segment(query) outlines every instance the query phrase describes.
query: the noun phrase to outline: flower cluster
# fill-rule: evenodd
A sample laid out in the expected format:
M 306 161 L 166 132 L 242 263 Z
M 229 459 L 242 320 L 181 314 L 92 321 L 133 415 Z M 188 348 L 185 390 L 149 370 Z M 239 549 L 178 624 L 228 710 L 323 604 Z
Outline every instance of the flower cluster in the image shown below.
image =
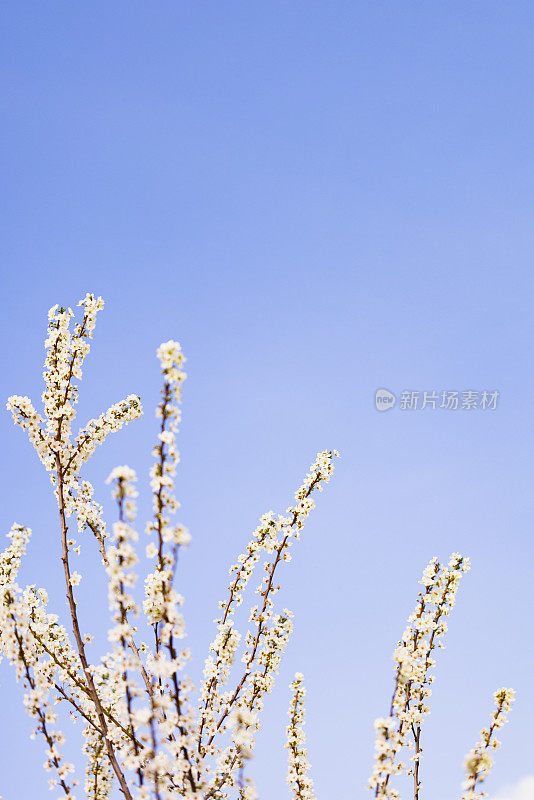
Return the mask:
M 454 605 L 460 578 L 470 567 L 470 560 L 454 552 L 447 566 L 443 566 L 434 558 L 425 569 L 420 582 L 424 587 L 419 595 L 415 610 L 408 619 L 408 625 L 394 653 L 394 658 L 397 664 L 396 677 L 389 718 L 377 722 L 376 755 L 374 769 L 369 782 L 369 787 L 375 790 L 376 797 L 396 797 L 389 784 L 390 777 L 404 771 L 404 764 L 396 762 L 396 758 L 404 746 L 413 745 L 415 750 L 412 769 L 417 793 L 420 787 L 419 776 L 419 763 L 421 754 L 420 739 L 421 724 L 429 709 L 427 701 L 431 694 L 430 687 L 434 679 L 431 669 L 435 666 L 434 650 L 443 646 L 442 639 L 447 629 L 446 619 Z M 409 739 L 411 733 L 414 742 Z
M 126 465 L 115 467 L 106 480 L 106 484 L 115 484 L 112 493 L 112 497 L 117 500 L 119 507 L 119 511 L 131 522 L 135 521 L 137 510 L 136 500 L 138 493 L 134 485 L 137 480 L 136 472 Z
M 56 616 L 45 614 L 44 607 L 47 601 L 46 591 L 31 586 L 22 591 L 17 583 L 17 574 L 31 534 L 30 529 L 14 524 L 9 533 L 10 544 L 0 556 L 0 651 L 15 668 L 17 679 L 22 681 L 25 688 L 24 705 L 29 715 L 35 722 L 35 728 L 32 738 L 40 732 L 47 745 L 45 770 L 56 774 L 48 780 L 51 788 L 59 784 L 67 798 L 73 798 L 72 789 L 75 784 L 69 777 L 75 767 L 64 759 L 60 748 L 65 743 L 65 737 L 57 725 L 58 716 L 54 708 L 55 700 L 51 691 L 56 679 L 64 682 L 67 677 L 58 667 L 54 657 L 49 657 L 46 644 L 55 639 L 58 646 L 55 650 L 62 650 L 64 643 L 64 630 L 58 625 Z
M 158 442 L 153 451 L 155 462 L 150 471 L 150 484 L 153 495 L 153 519 L 146 525 L 146 533 L 154 537 L 146 549 L 147 556 L 155 561 L 155 567 L 145 580 L 145 596 L 143 607 L 147 619 L 153 628 L 156 652 L 149 657 L 148 666 L 157 679 L 157 698 L 153 699 L 151 724 L 165 743 L 166 747 L 179 766 L 178 779 L 182 785 L 187 784 L 189 791 L 196 791 L 201 769 L 197 762 L 193 739 L 195 721 L 188 700 L 193 687 L 188 677 L 179 677 L 190 657 L 188 649 L 181 647 L 180 642 L 186 635 L 184 619 L 180 609 L 184 601 L 173 585 L 179 548 L 189 543 L 190 537 L 183 525 L 172 522 L 172 518 L 180 506 L 174 494 L 174 479 L 179 461 L 176 438 L 181 417 L 180 407 L 182 388 L 186 375 L 182 368 L 186 360 L 178 343 L 172 340 L 161 345 L 157 352 L 163 377 L 162 399 L 156 410 L 156 416 L 160 421 Z M 160 764 L 156 779 L 161 783 L 162 771 Z M 159 707 L 164 717 L 158 720 L 156 712 Z
M 466 780 L 463 785 L 464 792 L 461 800 L 480 800 L 484 797 L 484 793 L 477 790 L 479 785 L 484 782 L 494 764 L 490 752 L 500 747 L 500 742 L 495 733 L 507 722 L 507 717 L 515 698 L 514 689 L 502 688 L 494 693 L 495 709 L 489 726 L 481 730 L 480 739 L 475 746 L 467 755 L 465 761 Z
M 189 542 L 189 535 L 182 525 L 173 525 L 170 519 L 180 506 L 174 495 L 174 479 L 179 461 L 179 452 L 176 446 L 176 437 L 181 416 L 180 406 L 182 387 L 186 374 L 182 369 L 185 359 L 178 342 L 170 341 L 158 347 L 157 354 L 161 364 L 164 382 L 161 401 L 155 413 L 160 422 L 158 442 L 153 451 L 155 462 L 150 471 L 154 518 L 147 525 L 147 534 L 155 534 L 155 540 L 147 547 L 147 556 L 157 559 L 155 569 L 147 578 L 145 585 L 145 612 L 155 628 L 156 638 L 160 644 L 169 642 L 171 637 L 181 639 L 185 634 L 182 616 L 177 611 L 177 606 L 181 605 L 182 600 L 172 587 L 178 548 Z
M 95 452 L 97 445 L 102 444 L 110 433 L 119 431 L 128 422 L 139 417 L 142 412 L 140 398 L 136 395 L 131 394 L 124 400 L 114 404 L 107 411 L 102 413 L 97 419 L 91 419 L 77 434 L 74 452 L 67 466 L 76 473 L 79 469 Z
M 313 788 L 313 782 L 308 773 L 310 766 L 307 758 L 306 743 L 304 730 L 305 710 L 304 706 L 305 690 L 302 673 L 296 673 L 294 680 L 290 685 L 292 692 L 292 698 L 289 710 L 290 722 L 286 730 L 287 736 L 286 747 L 288 751 L 288 769 L 287 778 L 294 800 L 315 800 Z
M 375 733 L 375 758 L 373 771 L 369 780 L 369 788 L 375 789 L 375 797 L 386 798 L 390 800 L 398 800 L 399 792 L 389 784 L 390 776 L 402 773 L 406 766 L 401 762 L 396 762 L 396 758 L 404 743 L 403 739 L 397 728 L 397 720 L 393 717 L 377 718 L 374 723 Z
M 245 767 L 252 756 L 266 696 L 271 692 L 292 631 L 292 613 L 276 605 L 280 564 L 291 561 L 291 546 L 299 539 L 317 496 L 332 477 L 337 450 L 320 451 L 284 514 L 264 513 L 244 550 L 230 569 L 230 582 L 216 621 L 216 632 L 205 663 L 197 704 L 192 701 L 193 686 L 185 671 L 190 658 L 182 609 L 184 600 L 175 587 L 179 550 L 191 540 L 186 528 L 174 519 L 179 506 L 174 484 L 179 458 L 177 439 L 185 359 L 179 344 L 171 339 L 157 349 L 164 384 L 156 411 L 159 427 L 150 475 L 153 515 L 145 530 L 151 538 L 145 553 L 152 564 L 145 578 L 143 602 L 136 595 L 138 555 L 136 471 L 125 465 L 113 468 L 107 480 L 117 507 L 115 521 L 108 526 L 92 485 L 81 470 L 106 437 L 143 413 L 139 397 L 132 394 L 73 433 L 80 379 L 102 300 L 89 293 L 80 302 L 81 320 L 75 323 L 72 309 L 54 306 L 48 314 L 42 414 L 37 411 L 29 398 L 13 394 L 7 404 L 15 423 L 24 429 L 51 479 L 59 511 L 59 555 L 64 576 L 70 631 L 48 607 L 47 593 L 33 584 L 21 589 L 16 578 L 31 535 L 29 529 L 13 524 L 7 548 L 0 555 L 0 655 L 8 659 L 25 689 L 24 704 L 46 746 L 45 769 L 51 773 L 49 784 L 71 800 L 80 785 L 86 800 L 108 800 L 119 792 L 125 800 L 255 800 L 257 793 Z M 418 603 L 394 655 L 397 669 L 389 716 L 376 722 L 376 760 L 370 784 L 378 798 L 398 797 L 389 779 L 405 769 L 398 755 L 407 745 L 413 746 L 414 799 L 418 800 L 421 723 L 427 713 L 435 649 L 441 646 L 461 575 L 469 568 L 468 560 L 454 553 L 446 567 L 433 560 L 424 572 Z M 68 520 L 75 517 L 78 534 L 97 543 L 107 584 L 110 615 L 109 651 L 97 659 L 90 658 L 91 635 L 82 627 L 76 593 L 84 572 L 72 568 L 72 558 L 81 553 Z M 315 800 L 304 738 L 304 684 L 299 672 L 291 685 L 290 721 L 287 728 L 288 780 L 294 800 Z M 466 760 L 465 800 L 480 800 L 477 790 L 492 765 L 489 753 L 497 744 L 495 733 L 505 721 L 514 693 L 503 689 L 496 694 L 497 709 L 490 725 Z M 63 717 L 82 721 L 82 751 L 85 757 L 84 781 L 77 781 L 74 765 L 64 758 Z M 248 629 L 243 637 L 236 619 L 257 569 L 261 575 L 248 612 Z
M 35 449 L 42 463 L 49 472 L 53 471 L 55 467 L 55 462 L 54 453 L 49 436 L 45 435 L 43 428 L 44 421 L 42 416 L 36 411 L 30 398 L 23 396 L 13 395 L 8 398 L 6 406 L 11 413 L 15 424 L 23 428 L 26 432 L 31 443 Z
M 262 517 L 245 552 L 230 569 L 231 580 L 226 601 L 220 602 L 221 616 L 217 621 L 218 635 L 209 647 L 211 652 L 204 666 L 204 680 L 201 687 L 200 724 L 198 750 L 204 756 L 214 754 L 216 737 L 225 731 L 229 714 L 234 705 L 245 703 L 251 708 L 261 708 L 263 696 L 271 691 L 279 662 L 279 657 L 286 645 L 291 631 L 291 615 L 286 609 L 282 615 L 274 615 L 273 597 L 280 587 L 274 581 L 277 568 L 281 562 L 290 560 L 289 548 L 294 540 L 298 540 L 307 517 L 314 507 L 313 492 L 321 489 L 329 481 L 334 469 L 333 459 L 338 455 L 337 451 L 325 451 L 318 454 L 303 482 L 295 494 L 296 505 L 288 507 L 285 515 L 274 516 L 270 511 Z M 261 602 L 251 608 L 249 620 L 254 626 L 247 632 L 242 660 L 245 665 L 245 673 L 232 691 L 222 691 L 230 674 L 241 638 L 234 625 L 234 614 L 242 602 L 244 593 L 257 565 L 264 556 L 264 578 L 256 590 Z M 227 771 L 226 758 L 215 782 L 220 785 Z M 232 760 L 235 754 L 233 749 L 226 757 Z
M 413 776 L 414 800 L 418 800 L 422 784 L 420 779 L 421 745 L 421 725 L 429 711 L 428 702 L 434 677 L 431 670 L 435 665 L 434 650 L 443 647 L 443 638 L 448 629 L 446 619 L 450 614 L 455 602 L 460 579 L 470 568 L 470 560 L 454 552 L 445 567 L 435 557 L 424 570 L 420 583 L 423 587 L 402 638 L 394 652 L 394 659 L 397 665 L 394 689 L 388 717 L 375 720 L 375 757 L 373 770 L 369 780 L 369 788 L 374 790 L 375 797 L 390 800 L 398 800 L 400 794 L 391 784 L 391 778 L 404 772 Z M 501 690 L 494 696 L 501 700 L 490 729 L 481 733 L 487 744 L 483 748 L 481 743 L 468 755 L 465 768 L 474 782 L 467 785 L 464 800 L 479 800 L 474 790 L 477 780 L 481 781 L 491 765 L 487 751 L 494 730 L 503 724 L 513 696 L 512 690 Z M 405 748 L 413 749 L 410 767 L 397 759 Z
M 204 679 L 201 689 L 201 720 L 199 746 L 205 755 L 206 749 L 203 744 L 203 735 L 214 736 L 217 729 L 217 715 L 221 714 L 226 698 L 221 693 L 221 688 L 227 683 L 241 640 L 241 635 L 234 625 L 234 614 L 243 601 L 243 596 L 258 562 L 264 553 L 272 553 L 278 543 L 280 525 L 271 512 L 262 516 L 260 524 L 253 533 L 251 541 L 247 545 L 246 552 L 238 557 L 237 561 L 230 569 L 230 575 L 234 576 L 228 590 L 228 600 L 219 602 L 223 613 L 216 622 L 218 634 L 210 646 L 210 654 L 206 660 L 204 670 Z
M 13 395 L 8 399 L 7 408 L 12 414 L 15 423 L 25 429 L 43 464 L 51 476 L 53 484 L 57 486 L 59 472 L 68 494 L 82 465 L 93 453 L 97 444 L 103 443 L 109 434 L 119 430 L 122 426 L 142 413 L 140 398 L 131 394 L 125 400 L 113 405 L 97 419 L 90 420 L 77 434 L 75 441 L 71 440 L 71 427 L 76 415 L 76 406 L 78 399 L 78 385 L 73 381 L 82 379 L 82 365 L 90 350 L 89 340 L 93 337 L 97 314 L 104 306 L 103 299 L 88 293 L 77 305 L 83 309 L 83 318 L 70 331 L 70 323 L 74 315 L 73 311 L 56 305 L 48 311 L 48 334 L 45 342 L 46 354 L 43 374 L 45 386 L 42 396 L 44 411 L 44 419 L 35 409 L 29 398 Z

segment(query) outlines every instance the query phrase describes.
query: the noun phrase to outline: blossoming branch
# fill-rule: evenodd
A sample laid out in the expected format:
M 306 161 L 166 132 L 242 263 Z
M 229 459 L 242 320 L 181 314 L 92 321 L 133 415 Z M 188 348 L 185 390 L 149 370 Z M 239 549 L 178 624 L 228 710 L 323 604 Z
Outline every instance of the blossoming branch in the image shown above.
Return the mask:
M 81 474 L 85 464 L 107 437 L 143 414 L 140 398 L 132 393 L 73 433 L 82 370 L 103 300 L 88 293 L 79 304 L 81 319 L 73 324 L 74 311 L 56 306 L 49 310 L 41 415 L 28 397 L 13 395 L 6 403 L 15 423 L 25 430 L 51 480 L 58 508 L 58 552 L 65 580 L 68 625 L 49 607 L 46 589 L 19 585 L 16 579 L 32 533 L 25 525 L 12 525 L 8 546 L 0 556 L 0 653 L 10 661 L 25 690 L 24 705 L 44 743 L 49 786 L 71 800 L 79 793 L 88 800 L 107 800 L 117 786 L 125 800 L 210 800 L 254 800 L 257 796 L 249 768 L 266 696 L 271 692 L 292 630 L 292 613 L 276 604 L 281 563 L 291 561 L 291 548 L 298 542 L 317 495 L 330 480 L 337 451 L 319 452 L 284 514 L 265 513 L 230 571 L 230 582 L 219 607 L 215 636 L 209 647 L 197 696 L 186 669 L 191 655 L 185 644 L 184 599 L 177 589 L 178 553 L 190 542 L 190 534 L 175 517 L 180 505 L 175 495 L 175 477 L 180 458 L 177 444 L 186 361 L 178 342 L 166 341 L 157 350 L 162 376 L 161 399 L 156 409 L 158 430 L 149 477 L 153 515 L 144 528 L 149 541 L 144 550 L 151 565 L 144 579 L 144 597 L 139 603 L 134 590 L 138 580 L 137 475 L 127 464 L 113 468 L 107 479 L 116 505 L 115 520 L 107 524 L 91 483 Z M 421 798 L 422 725 L 428 712 L 436 650 L 441 647 L 461 578 L 469 568 L 469 560 L 455 553 L 446 566 L 433 559 L 424 572 L 416 606 L 394 655 L 397 669 L 388 717 L 376 721 L 376 758 L 369 784 L 376 798 L 399 798 L 392 780 L 403 772 L 412 776 L 414 800 Z M 85 649 L 92 638 L 80 616 L 76 593 L 83 576 L 71 566 L 80 549 L 76 536 L 90 537 L 99 552 L 108 588 L 110 649 L 94 664 Z M 287 779 L 293 800 L 316 800 L 304 733 L 304 680 L 299 672 L 292 683 L 286 744 L 288 755 Z M 496 733 L 505 722 L 514 697 L 512 689 L 500 689 L 495 695 L 496 711 L 467 758 L 463 800 L 481 800 L 480 787 L 492 767 L 491 753 L 499 744 Z M 82 723 L 85 772 L 82 785 L 75 766 L 62 755 L 65 739 L 58 707 Z M 256 600 L 248 611 L 249 628 L 244 634 L 236 626 L 236 615 L 257 572 Z M 409 747 L 413 752 L 409 767 L 399 759 Z
M 454 552 L 447 565 L 443 565 L 434 557 L 425 569 L 420 582 L 423 587 L 418 597 L 415 609 L 408 619 L 408 625 L 394 653 L 396 668 L 394 686 L 388 717 L 376 719 L 375 762 L 368 786 L 380 800 L 399 800 L 400 793 L 392 784 L 392 778 L 404 774 L 413 777 L 413 800 L 419 800 L 421 795 L 422 725 L 430 709 L 428 703 L 435 676 L 432 671 L 436 664 L 434 652 L 444 646 L 443 639 L 447 631 L 446 619 L 453 609 L 461 577 L 470 569 L 470 560 Z M 476 790 L 490 771 L 492 763 L 487 750 L 498 745 L 493 732 L 503 725 L 514 698 L 513 689 L 502 689 L 495 696 L 500 702 L 489 730 L 482 731 L 483 740 L 466 758 L 467 775 L 461 800 L 482 800 L 484 793 Z M 413 751 L 409 765 L 399 760 L 400 754 Z
M 80 784 L 74 768 L 61 754 L 65 737 L 59 726 L 58 703 L 68 707 L 71 715 L 83 721 L 83 751 L 86 763 L 83 796 L 95 800 L 107 799 L 117 784 L 125 799 L 188 797 L 192 800 L 235 797 L 251 800 L 257 795 L 244 765 L 252 755 L 265 695 L 270 693 L 293 625 L 290 611 L 276 608 L 277 579 L 281 563 L 290 560 L 290 547 L 299 539 L 306 519 L 315 506 L 314 496 L 331 479 L 336 451 L 320 452 L 295 495 L 295 502 L 282 515 L 264 514 L 246 549 L 231 569 L 227 598 L 221 601 L 216 636 L 209 650 L 197 701 L 186 669 L 190 654 L 184 643 L 186 632 L 182 609 L 184 600 L 175 587 L 178 552 L 191 541 L 187 529 L 174 519 L 179 506 L 173 488 L 179 457 L 177 442 L 185 359 L 179 344 L 171 340 L 158 347 L 163 383 L 157 414 L 159 427 L 150 476 L 154 515 L 145 527 L 150 540 L 145 553 L 154 566 L 144 578 L 144 599 L 140 607 L 134 596 L 138 565 L 136 519 L 137 475 L 128 465 L 114 467 L 108 478 L 117 507 L 115 522 L 106 524 L 92 484 L 80 473 L 85 463 L 108 436 L 142 414 L 141 398 L 132 394 L 71 434 L 77 411 L 78 388 L 102 300 L 89 293 L 79 304 L 82 319 L 72 326 L 73 310 L 53 306 L 48 315 L 42 416 L 27 397 L 11 396 L 7 404 L 15 423 L 24 429 L 50 477 L 59 511 L 59 555 L 64 571 L 70 632 L 55 613 L 49 611 L 46 590 L 18 586 L 17 574 L 32 532 L 24 526 L 13 525 L 9 545 L 0 558 L 0 648 L 25 686 L 25 705 L 45 743 L 50 785 L 72 800 Z M 75 519 L 77 535 L 91 534 L 99 551 L 108 583 L 111 649 L 96 664 L 89 661 L 85 648 L 91 637 L 81 621 L 75 592 L 83 576 L 72 568 L 72 556 L 80 552 L 70 520 Z M 260 562 L 264 570 L 257 589 L 258 600 L 249 613 L 250 626 L 244 637 L 234 626 L 234 615 Z M 295 744 L 290 748 L 289 782 L 293 784 L 303 758 L 298 731 L 303 693 L 302 688 L 293 720 Z M 232 670 L 241 647 L 243 668 L 240 674 Z M 151 630 L 151 642 L 138 640 L 139 630 Z

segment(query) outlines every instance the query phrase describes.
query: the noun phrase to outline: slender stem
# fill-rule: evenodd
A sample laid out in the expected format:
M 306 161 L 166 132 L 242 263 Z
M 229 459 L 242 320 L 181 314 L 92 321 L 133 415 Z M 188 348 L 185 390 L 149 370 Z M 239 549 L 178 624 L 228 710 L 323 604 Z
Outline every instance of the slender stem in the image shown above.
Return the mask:
M 275 558 L 271 564 L 266 588 L 263 594 L 264 599 L 261 611 L 259 615 L 259 621 L 251 652 L 246 662 L 245 671 L 231 698 L 228 702 L 216 726 L 216 730 L 208 740 L 208 744 L 211 745 L 217 732 L 228 715 L 232 707 L 236 701 L 251 671 L 251 667 L 256 657 L 257 649 L 264 629 L 263 618 L 269 601 L 269 597 L 273 589 L 273 582 L 276 569 L 281 559 L 282 554 L 288 542 L 290 534 L 288 532 L 285 536 L 275 552 Z M 311 483 L 304 497 L 307 498 L 321 479 L 321 473 L 319 473 Z M 291 529 L 295 524 L 298 518 L 298 513 L 295 511 L 289 527 Z
M 239 755 L 238 749 L 234 754 L 232 760 L 231 760 L 226 772 L 221 777 L 217 785 L 212 787 L 206 795 L 204 800 L 209 800 L 209 798 L 213 796 L 216 790 L 220 790 L 230 776 L 233 770 Z M 248 704 L 249 710 L 253 711 L 256 700 L 260 696 L 260 691 L 256 685 Z M 269 670 L 269 662 L 267 662 L 264 667 L 262 674 L 262 678 L 265 678 Z
M 137 741 L 134 734 L 134 727 L 132 713 L 132 698 L 128 682 L 128 674 L 126 666 L 126 653 L 127 641 L 123 634 L 120 639 L 124 662 L 123 679 L 125 687 L 125 694 L 128 720 L 133 740 L 135 756 L 138 757 L 140 752 Z M 120 601 L 119 599 L 120 620 L 123 627 L 127 622 L 127 611 L 122 600 L 124 592 L 124 584 L 122 580 L 119 583 Z M 124 511 L 123 507 L 124 493 L 123 481 L 119 481 L 119 496 L 118 500 L 119 518 L 120 522 L 124 522 Z M 143 786 L 143 773 L 139 766 L 137 770 L 139 786 Z M 122 554 L 119 557 L 119 563 L 121 567 L 124 560 Z M 124 540 L 120 539 L 119 545 Z
M 90 695 L 95 707 L 106 745 L 107 754 L 119 783 L 122 792 L 126 800 L 132 800 L 132 796 L 116 757 L 114 747 L 108 736 L 108 728 L 101 702 L 90 670 L 78 621 L 76 603 L 74 597 L 71 581 L 67 535 L 68 528 L 66 522 L 63 473 L 59 455 L 56 451 L 56 463 L 57 473 L 59 510 L 61 527 L 62 557 L 68 601 L 71 617 L 73 631 L 77 646 L 79 656 L 86 679 Z
M 136 644 L 130 631 L 126 632 L 126 640 L 130 649 L 137 659 L 138 664 L 138 668 L 144 681 L 147 692 L 153 701 L 154 699 L 154 688 L 151 680 L 147 672 Z M 109 567 L 109 562 L 105 548 L 104 540 L 102 535 L 98 528 L 94 523 L 87 520 L 87 525 L 93 533 L 99 544 L 99 547 L 102 554 L 104 565 Z
M 422 712 L 423 694 L 423 688 L 428 682 L 428 674 L 430 666 L 430 657 L 434 647 L 434 642 L 439 621 L 444 613 L 444 607 L 446 603 L 450 587 L 453 581 L 452 576 L 449 576 L 446 581 L 441 601 L 434 613 L 433 620 L 433 628 L 429 639 L 429 643 L 425 659 L 424 672 L 424 676 L 419 689 L 419 703 L 420 709 Z M 412 733 L 414 738 L 415 754 L 413 777 L 414 777 L 414 800 L 419 800 L 420 780 L 419 781 L 420 767 L 420 761 L 422 750 L 420 739 L 421 739 L 421 723 L 411 726 Z
M 95 746 L 95 751 L 94 766 L 95 770 L 94 775 L 93 794 L 94 798 L 98 798 L 98 787 L 99 765 L 99 757 L 103 749 L 103 745 L 101 741 L 99 744 Z
M 74 684 L 81 691 L 92 701 L 92 696 L 89 688 L 63 664 L 59 660 L 56 655 L 46 644 L 30 625 L 29 630 L 36 640 L 43 648 L 46 653 L 51 657 L 58 667 L 67 673 L 68 677 Z M 121 724 L 111 712 L 106 708 L 102 707 L 103 712 L 107 719 L 120 730 L 129 738 L 133 739 L 131 732 Z
M 156 519 L 158 538 L 158 566 L 162 573 L 165 569 L 162 513 L 164 509 L 163 484 L 155 494 L 157 506 Z M 183 723 L 183 717 L 182 704 L 180 698 L 180 684 L 175 670 L 172 675 L 173 691 L 171 695 L 174 700 L 178 721 L 178 730 L 184 739 L 187 735 L 187 730 Z M 171 399 L 171 385 L 165 380 L 162 392 L 163 398 L 160 405 L 161 415 L 160 433 L 165 432 L 165 426 L 168 415 L 167 406 Z M 196 782 L 193 772 L 193 763 L 187 747 L 184 743 L 181 750 L 188 764 L 187 777 L 192 790 L 196 792 Z M 166 461 L 165 444 L 162 440 L 159 446 L 159 475 L 163 475 Z M 176 661 L 178 655 L 174 643 L 172 632 L 166 645 L 171 661 Z M 171 570 L 170 581 L 162 580 L 162 586 L 165 602 L 167 602 L 174 577 L 174 570 Z M 155 637 L 156 652 L 159 652 L 161 645 L 158 622 L 153 625 Z M 170 622 L 167 612 L 165 610 L 162 621 L 163 625 Z
M 201 719 L 197 741 L 197 751 L 202 754 L 202 743 L 203 733 L 206 721 L 206 712 L 215 694 L 218 682 L 217 671 L 221 664 L 222 660 L 220 653 L 224 651 L 232 630 L 228 630 L 226 636 L 219 649 L 219 654 L 216 660 L 215 667 L 216 673 L 210 680 L 207 689 Z M 220 622 L 221 626 L 225 624 L 229 615 L 234 602 L 235 594 L 243 573 L 248 567 L 248 563 L 253 557 L 253 552 L 249 551 L 247 555 L 241 563 L 239 567 L 235 578 L 229 589 L 229 596 Z M 265 535 L 257 541 L 261 546 Z
M 56 690 L 66 701 L 70 703 L 81 717 L 83 717 L 102 737 L 102 731 L 90 716 L 84 712 L 82 708 L 72 696 L 68 694 L 64 688 L 59 683 L 53 683 Z
M 395 707 L 395 699 L 398 690 L 401 671 L 401 664 L 399 663 L 396 671 L 394 687 L 390 705 L 389 717 L 393 716 Z M 424 592 L 419 593 L 418 603 L 415 614 L 417 619 L 421 618 L 426 606 L 426 597 L 431 589 L 427 586 Z M 412 680 L 409 680 L 405 687 L 405 694 L 404 711 L 407 711 L 410 705 Z M 390 775 L 388 773 L 382 783 L 377 785 L 375 789 L 375 797 L 377 797 L 380 789 L 385 789 L 389 783 Z M 414 651 L 417 646 L 419 635 L 417 628 L 414 633 L 413 646 Z M 402 736 L 404 729 L 404 721 L 400 721 L 398 733 Z M 440 565 L 436 563 L 434 576 L 439 572 Z
M 34 707 L 40 722 L 41 731 L 50 749 L 51 755 L 50 760 L 59 772 L 60 767 L 60 763 L 57 756 L 53 755 L 55 743 L 48 731 L 46 723 L 46 717 L 41 708 L 36 705 Z M 11 618 L 14 624 L 14 631 L 19 649 L 19 654 L 24 666 L 26 679 L 33 692 L 35 689 L 35 682 L 31 674 L 31 670 L 24 651 L 22 640 L 17 627 L 15 617 L 11 614 Z M 65 794 L 70 798 L 70 789 L 62 777 L 59 781 Z
M 482 752 L 486 752 L 490 747 L 492 738 L 494 733 L 497 728 L 497 722 L 503 706 L 503 701 L 501 700 L 498 704 L 497 709 L 494 713 L 493 721 L 489 728 L 485 737 L 485 745 Z M 476 774 L 471 779 L 469 790 L 475 793 L 477 785 L 480 781 L 480 772 L 477 770 Z
M 414 737 L 415 747 L 415 754 L 413 774 L 414 784 L 414 800 L 419 800 L 419 792 L 420 788 L 419 777 L 419 762 L 421 750 L 420 742 L 421 726 L 418 725 L 412 728 Z

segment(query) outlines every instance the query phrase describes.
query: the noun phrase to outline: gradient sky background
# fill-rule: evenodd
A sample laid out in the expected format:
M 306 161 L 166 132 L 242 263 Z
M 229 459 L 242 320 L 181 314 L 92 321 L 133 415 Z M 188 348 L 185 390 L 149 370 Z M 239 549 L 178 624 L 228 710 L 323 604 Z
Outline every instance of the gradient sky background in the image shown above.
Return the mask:
M 308 741 L 318 799 L 364 799 L 373 750 L 373 719 L 387 712 L 394 674 L 391 654 L 415 601 L 420 574 L 429 559 L 460 551 L 472 558 L 438 665 L 432 709 L 423 737 L 425 799 L 458 798 L 463 758 L 490 714 L 494 689 L 514 686 L 518 697 L 488 789 L 492 794 L 532 773 L 533 669 L 533 356 L 534 10 L 532 3 L 489 0 L 304 0 L 259 2 L 188 0 L 41 3 L 9 0 L 2 6 L 2 273 L 3 397 L 19 392 L 40 399 L 46 311 L 56 302 L 72 306 L 89 289 L 106 299 L 81 389 L 80 424 L 132 391 L 141 394 L 147 414 L 100 449 L 86 471 L 113 516 L 104 479 L 114 465 L 126 462 L 146 476 L 156 429 L 152 411 L 160 389 L 155 349 L 162 340 L 178 338 L 188 357 L 178 490 L 183 521 L 194 535 L 180 572 L 194 661 L 190 671 L 197 681 L 228 568 L 265 510 L 283 511 L 318 449 L 337 447 L 343 454 L 290 565 L 284 565 L 280 601 L 295 612 L 295 633 L 268 708 L 253 767 L 262 800 L 286 797 L 284 741 L 290 677 L 302 669 L 308 685 Z M 5 412 L 1 424 L 4 498 L 0 510 L 4 531 L 16 520 L 35 529 L 22 579 L 49 586 L 53 605 L 63 604 L 55 506 L 47 478 L 24 437 Z M 5 798 L 47 797 L 42 744 L 28 742 L 29 726 L 9 666 L 1 664 L 1 794 Z M 391 390 L 496 389 L 502 393 L 497 411 L 375 411 L 374 391 L 383 386 Z M 83 620 L 96 633 L 104 631 L 107 600 L 92 541 L 85 540 L 91 567 L 80 591 Z M 141 521 L 151 512 L 147 490 L 141 500 Z

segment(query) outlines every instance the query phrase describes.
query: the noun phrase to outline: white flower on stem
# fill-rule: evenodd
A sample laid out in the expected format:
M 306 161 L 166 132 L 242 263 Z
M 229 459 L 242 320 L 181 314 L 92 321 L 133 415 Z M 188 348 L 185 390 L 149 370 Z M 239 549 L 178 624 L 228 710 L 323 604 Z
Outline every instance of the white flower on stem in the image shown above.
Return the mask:
M 112 497 L 118 501 L 121 511 L 127 519 L 131 522 L 135 521 L 137 511 L 136 500 L 138 493 L 134 485 L 137 480 L 137 476 L 134 470 L 126 465 L 122 465 L 114 468 L 106 480 L 107 484 L 113 483 Z
M 374 789 L 376 798 L 396 798 L 397 792 L 391 787 L 390 779 L 407 768 L 396 760 L 403 748 L 414 745 L 415 753 L 409 773 L 414 775 L 415 796 L 417 800 L 420 784 L 419 772 L 422 749 L 420 740 L 422 723 L 429 710 L 428 702 L 434 677 L 431 671 L 435 664 L 433 653 L 435 649 L 443 646 L 442 639 L 447 629 L 445 620 L 453 608 L 461 576 L 470 569 L 470 560 L 454 552 L 447 566 L 442 566 L 435 557 L 425 569 L 420 582 L 424 587 L 419 595 L 415 610 L 408 619 L 408 625 L 393 655 L 397 665 L 394 690 L 388 719 L 379 719 L 376 724 L 375 759 L 373 770 L 369 780 L 369 788 Z
M 466 756 L 464 765 L 466 774 L 466 778 L 463 785 L 464 792 L 461 800 L 479 800 L 485 796 L 484 792 L 480 791 L 479 787 L 490 773 L 493 763 L 491 752 L 500 747 L 500 742 L 495 733 L 508 721 L 508 714 L 516 697 L 513 689 L 502 688 L 494 693 L 495 709 L 489 726 L 481 731 L 480 738 L 473 749 Z
M 283 618 L 288 622 L 282 623 L 282 632 L 279 639 L 272 639 L 272 626 L 274 606 L 271 598 L 279 588 L 273 579 L 279 562 L 288 560 L 288 551 L 293 541 L 299 538 L 306 519 L 314 505 L 311 495 L 315 490 L 321 491 L 334 472 L 334 458 L 338 456 L 337 450 L 320 452 L 300 487 L 295 493 L 296 505 L 287 509 L 286 516 L 275 517 L 271 511 L 263 516 L 248 545 L 245 553 L 241 554 L 230 570 L 232 579 L 228 589 L 228 600 L 220 603 L 221 615 L 217 621 L 218 635 L 209 647 L 212 654 L 206 659 L 200 701 L 199 750 L 205 754 L 214 754 L 214 740 L 220 731 L 224 731 L 227 718 L 233 706 L 239 699 L 245 686 L 249 686 L 255 675 L 254 668 L 259 655 L 272 645 L 272 666 L 265 680 L 268 685 L 277 669 L 275 665 L 286 644 L 290 628 L 289 613 Z M 252 609 L 249 619 L 254 625 L 253 630 L 248 632 L 245 640 L 246 651 L 243 657 L 245 672 L 234 691 L 226 695 L 221 688 L 227 683 L 241 635 L 233 628 L 233 616 L 242 602 L 244 592 L 262 556 L 267 556 L 264 565 L 264 579 L 256 591 L 262 599 L 260 605 Z M 258 688 L 256 699 L 260 702 L 264 692 Z M 275 626 L 279 626 L 281 617 L 277 616 Z
M 290 722 L 286 730 L 287 737 L 286 744 L 288 751 L 288 765 L 287 780 L 294 800 L 316 800 L 313 788 L 313 781 L 308 774 L 310 767 L 307 757 L 306 740 L 304 731 L 305 715 L 304 697 L 306 693 L 302 673 L 296 673 L 294 680 L 290 685 L 292 692 L 292 698 L 289 710 Z

